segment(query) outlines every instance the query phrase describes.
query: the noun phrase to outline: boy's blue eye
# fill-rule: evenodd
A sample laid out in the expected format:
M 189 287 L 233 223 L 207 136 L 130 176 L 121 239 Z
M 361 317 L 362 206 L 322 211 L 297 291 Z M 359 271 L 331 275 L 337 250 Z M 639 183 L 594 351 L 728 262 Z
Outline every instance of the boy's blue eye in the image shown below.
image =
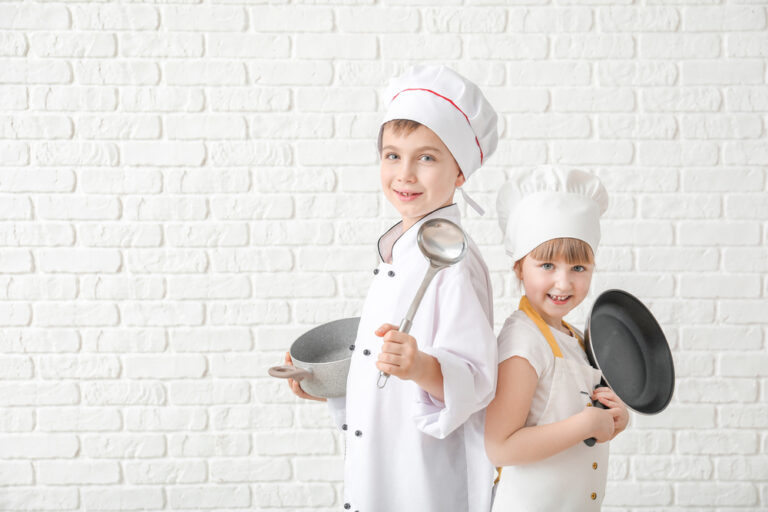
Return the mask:
M 398 158 L 398 155 L 393 153 L 389 153 L 385 155 L 385 159 L 392 160 L 393 160 Z
M 422 155 L 421 158 L 422 160 L 432 162 L 430 161 L 435 161 L 434 157 L 433 157 L 430 155 Z

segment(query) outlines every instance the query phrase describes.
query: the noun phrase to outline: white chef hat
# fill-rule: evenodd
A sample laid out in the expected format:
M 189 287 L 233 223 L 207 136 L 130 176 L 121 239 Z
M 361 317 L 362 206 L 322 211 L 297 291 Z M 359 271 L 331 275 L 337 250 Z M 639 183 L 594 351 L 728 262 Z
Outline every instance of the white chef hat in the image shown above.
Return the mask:
M 386 112 L 379 131 L 379 146 L 384 123 L 397 119 L 405 119 L 415 121 L 429 127 L 448 148 L 466 178 L 479 169 L 494 152 L 498 144 L 497 114 L 477 85 L 443 65 L 419 65 L 411 68 L 402 75 L 391 80 L 384 94 Z M 461 190 L 468 202 L 478 208 Z
M 514 172 L 509 181 L 503 185 L 498 194 L 497 205 L 500 226 L 504 236 L 505 251 L 516 262 L 544 242 L 558 238 L 573 238 L 585 241 L 596 255 L 600 234 L 600 216 L 607 210 L 609 195 L 597 176 L 581 170 L 547 166 Z

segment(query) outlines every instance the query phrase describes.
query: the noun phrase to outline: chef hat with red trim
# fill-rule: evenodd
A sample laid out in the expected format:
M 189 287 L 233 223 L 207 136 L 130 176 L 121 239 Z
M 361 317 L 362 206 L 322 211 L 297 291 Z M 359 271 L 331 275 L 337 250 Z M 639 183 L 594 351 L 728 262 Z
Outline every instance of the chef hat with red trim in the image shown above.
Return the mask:
M 497 209 L 506 252 L 514 261 L 518 261 L 544 242 L 558 238 L 574 238 L 586 242 L 596 255 L 600 236 L 600 218 L 608 206 L 608 193 L 598 177 L 585 171 L 551 166 L 543 166 L 538 168 L 515 171 L 499 191 L 497 198 Z
M 498 141 L 496 112 L 476 85 L 446 66 L 420 65 L 411 68 L 400 76 L 393 79 L 386 90 L 384 96 L 386 112 L 379 135 L 381 142 L 381 130 L 386 122 L 397 119 L 405 119 L 415 121 L 429 127 L 449 149 L 466 178 L 483 165 L 496 149 Z

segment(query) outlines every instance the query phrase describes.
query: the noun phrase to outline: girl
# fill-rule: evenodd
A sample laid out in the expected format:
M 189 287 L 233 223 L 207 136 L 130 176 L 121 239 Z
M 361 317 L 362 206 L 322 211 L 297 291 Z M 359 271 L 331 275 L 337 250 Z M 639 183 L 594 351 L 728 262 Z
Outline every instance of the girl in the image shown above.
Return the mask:
M 542 168 L 518 173 L 499 191 L 498 206 L 506 251 L 513 258 L 515 274 L 525 291 L 518 310 L 509 317 L 499 335 L 499 359 L 497 393 L 487 410 L 485 433 L 486 451 L 491 461 L 501 468 L 494 511 L 570 511 L 599 510 L 604 496 L 609 441 L 627 426 L 628 410 L 611 389 L 599 386 L 601 373 L 589 365 L 581 336 L 578 331 L 563 321 L 563 317 L 583 301 L 589 289 L 600 232 L 599 217 L 607 207 L 607 193 L 597 177 L 583 171 Z M 591 436 L 598 442 L 591 447 L 582 442 Z M 592 407 L 592 399 L 597 400 L 607 408 Z

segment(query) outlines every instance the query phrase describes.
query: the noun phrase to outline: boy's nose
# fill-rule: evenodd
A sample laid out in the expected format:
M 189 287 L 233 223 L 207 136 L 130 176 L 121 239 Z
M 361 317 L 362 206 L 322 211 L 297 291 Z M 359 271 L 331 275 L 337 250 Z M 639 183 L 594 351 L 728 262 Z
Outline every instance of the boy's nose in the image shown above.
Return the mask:
M 402 181 L 412 181 L 415 177 L 415 164 L 408 160 L 404 159 L 398 173 L 398 179 Z

